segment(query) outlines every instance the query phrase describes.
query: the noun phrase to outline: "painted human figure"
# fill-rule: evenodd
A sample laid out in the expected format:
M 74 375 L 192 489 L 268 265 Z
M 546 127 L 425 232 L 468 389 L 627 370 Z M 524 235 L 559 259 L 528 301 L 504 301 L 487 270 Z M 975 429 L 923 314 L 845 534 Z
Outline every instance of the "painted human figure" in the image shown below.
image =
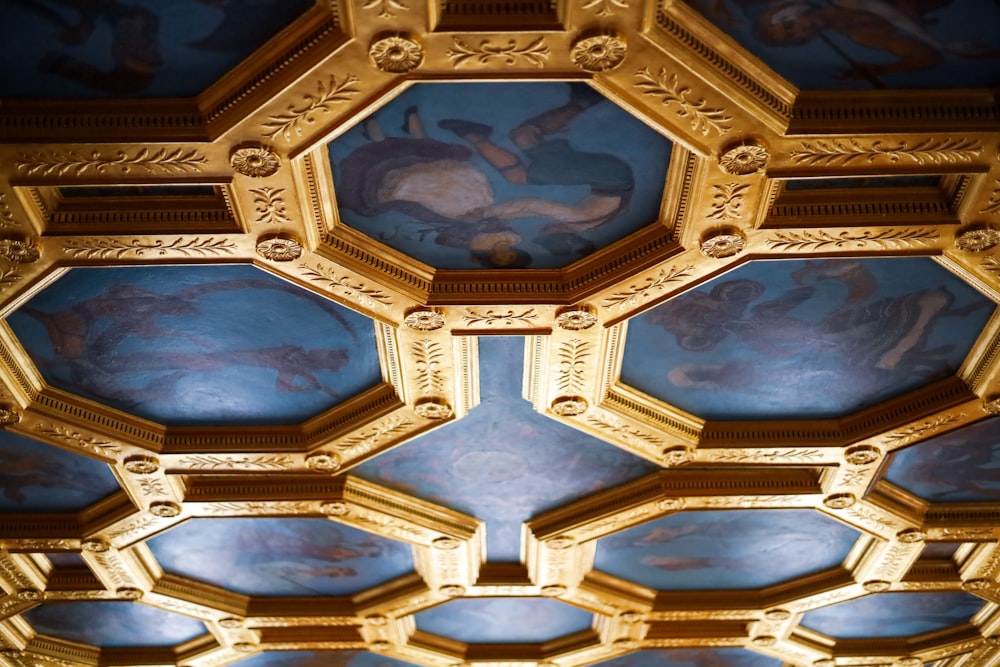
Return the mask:
M 930 69 L 940 64 L 948 54 L 968 59 L 1000 59 L 1000 48 L 975 41 L 952 41 L 936 37 L 933 31 L 935 20 L 929 13 L 947 8 L 951 0 L 747 0 L 739 5 L 753 16 L 753 33 L 760 41 L 773 46 L 794 46 L 820 40 L 848 64 L 838 75 L 841 79 L 866 80 L 876 87 L 887 87 L 880 77 L 892 74 Z M 845 53 L 827 34 L 839 34 L 862 47 L 888 54 L 892 58 L 878 62 L 859 61 Z M 702 0 L 701 5 L 707 15 L 724 26 L 732 26 L 738 22 L 722 0 Z
M 339 348 L 306 349 L 299 345 L 288 344 L 246 349 L 217 349 L 212 340 L 188 329 L 172 328 L 161 323 L 166 319 L 201 315 L 199 299 L 207 295 L 235 290 L 264 289 L 302 298 L 303 294 L 298 288 L 270 281 L 225 281 L 196 285 L 167 295 L 130 284 L 113 284 L 104 292 L 54 312 L 44 312 L 28 305 L 17 311 L 40 323 L 45 329 L 55 354 L 49 359 L 36 357 L 35 361 L 41 369 L 63 367 L 67 374 L 63 381 L 90 393 L 132 406 L 152 401 L 162 401 L 174 391 L 176 385 L 191 373 L 222 369 L 236 364 L 272 370 L 275 374 L 275 389 L 282 392 L 322 391 L 336 400 L 341 398 L 336 389 L 322 383 L 315 373 L 326 371 L 336 372 L 351 362 L 347 350 Z M 353 339 L 358 334 L 333 306 L 319 301 L 310 301 L 333 317 Z M 138 340 L 150 344 L 151 349 L 138 353 L 123 352 L 121 347 L 127 340 Z M 140 386 L 127 382 L 128 375 L 135 373 L 159 373 L 158 377 Z M 183 344 L 183 351 L 155 344 L 164 340 Z
M 757 19 L 754 32 L 764 40 L 777 45 L 802 43 L 819 36 L 823 30 L 838 32 L 863 47 L 888 52 L 894 59 L 886 63 L 856 62 L 839 74 L 845 79 L 868 79 L 874 82 L 882 75 L 929 69 L 939 64 L 946 54 L 975 59 L 1000 58 L 1000 50 L 968 42 L 945 41 L 935 37 L 928 29 L 933 22 L 926 14 L 930 11 L 950 4 L 948 0 L 829 0 L 824 7 L 804 0 L 786 0 L 767 9 Z
M 675 336 L 679 348 L 692 352 L 708 352 L 730 337 L 769 358 L 768 374 L 788 363 L 796 365 L 796 377 L 805 377 L 798 366 L 804 344 L 821 353 L 825 362 L 809 372 L 820 374 L 847 364 L 854 376 L 876 378 L 903 368 L 935 379 L 951 371 L 947 359 L 950 347 L 929 349 L 926 344 L 932 327 L 940 317 L 965 315 L 968 310 L 987 306 L 982 300 L 962 309 L 952 309 L 953 296 L 942 286 L 871 301 L 877 286 L 874 276 L 857 262 L 845 260 L 814 261 L 793 274 L 793 279 L 800 284 L 768 300 L 749 305 L 764 293 L 764 285 L 751 280 L 724 281 L 707 292 L 699 291 L 683 294 L 646 317 Z M 727 361 L 719 363 L 684 363 L 673 368 L 667 376 L 675 386 L 709 389 L 726 388 L 735 391 L 752 391 L 762 379 L 762 370 L 752 361 Z M 801 319 L 791 313 L 815 295 L 817 281 L 840 281 L 848 290 L 843 301 L 816 321 Z
M 516 246 L 522 239 L 507 223 L 516 219 L 536 218 L 548 221 L 539 229 L 537 242 L 556 254 L 588 254 L 594 247 L 575 233 L 596 228 L 615 218 L 627 206 L 635 186 L 631 167 L 618 157 L 604 153 L 587 153 L 574 149 L 566 139 L 552 136 L 564 131 L 571 120 L 605 99 L 586 85 L 571 85 L 568 102 L 526 120 L 510 132 L 510 139 L 519 152 L 507 150 L 492 139 L 493 128 L 486 124 L 454 118 L 440 121 L 437 126 L 461 139 L 461 144 L 429 138 L 416 106 L 406 110 L 405 137 L 388 137 L 374 117 L 365 122 L 365 135 L 373 142 L 359 147 L 340 162 L 339 205 L 366 217 L 397 210 L 430 226 L 439 245 L 470 249 L 474 259 L 492 267 L 522 267 L 530 264 L 530 256 Z M 514 185 L 589 186 L 590 193 L 569 203 L 529 195 L 497 202 L 489 176 L 473 158 L 477 155 L 505 180 Z
M 74 56 L 54 50 L 47 52 L 38 65 L 40 71 L 59 76 L 95 90 L 111 94 L 128 94 L 140 92 L 148 86 L 163 64 L 160 48 L 159 17 L 143 6 L 110 0 L 10 0 L 18 5 L 36 14 L 57 28 L 56 39 L 66 45 L 73 46 L 86 43 L 95 33 L 101 23 L 110 31 L 112 68 L 104 69 Z M 71 20 L 66 16 L 76 14 L 76 21 Z

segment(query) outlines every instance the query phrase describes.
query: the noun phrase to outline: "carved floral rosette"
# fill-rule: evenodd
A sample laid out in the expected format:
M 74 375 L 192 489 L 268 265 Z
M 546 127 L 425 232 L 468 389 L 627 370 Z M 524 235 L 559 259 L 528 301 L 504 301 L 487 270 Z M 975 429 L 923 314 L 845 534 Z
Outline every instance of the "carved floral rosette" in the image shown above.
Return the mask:
M 405 73 L 413 70 L 420 66 L 424 58 L 424 52 L 419 43 L 412 39 L 398 35 L 392 35 L 379 38 L 372 42 L 369 48 L 369 56 L 373 64 L 382 71 L 392 73 Z
M 626 55 L 626 46 L 625 41 L 616 35 L 606 34 L 599 34 L 579 39 L 574 44 L 571 51 L 572 61 L 580 68 L 590 72 L 599 72 L 611 70 L 620 66 Z
M 230 164 L 236 172 L 248 177 L 257 178 L 267 177 L 276 173 L 280 166 L 280 160 L 276 153 L 267 147 L 256 144 L 246 144 L 235 148 L 230 156 Z

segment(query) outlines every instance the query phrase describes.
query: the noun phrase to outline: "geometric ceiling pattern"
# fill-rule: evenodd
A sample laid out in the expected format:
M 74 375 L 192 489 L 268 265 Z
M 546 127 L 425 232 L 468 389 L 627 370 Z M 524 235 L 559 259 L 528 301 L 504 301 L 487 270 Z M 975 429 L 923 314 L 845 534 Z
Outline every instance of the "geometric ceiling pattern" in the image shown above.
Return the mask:
M 1000 656 L 1000 3 L 759 0 L 348 0 L 13 1 L 0 8 L 0 626 L 0 665 L 466 667 L 722 667 L 987 666 Z

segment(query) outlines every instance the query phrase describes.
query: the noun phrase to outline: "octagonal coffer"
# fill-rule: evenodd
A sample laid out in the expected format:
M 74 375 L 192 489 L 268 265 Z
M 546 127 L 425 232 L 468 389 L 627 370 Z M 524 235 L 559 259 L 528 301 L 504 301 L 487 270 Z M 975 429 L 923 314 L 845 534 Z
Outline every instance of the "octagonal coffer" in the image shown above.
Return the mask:
M 511 268 L 561 268 L 657 220 L 671 143 L 586 84 L 558 82 L 497 83 L 416 84 L 329 145 L 340 218 L 348 225 L 424 263 L 440 269 Z
M 203 0 L 177 0 L 167 3 L 156 0 L 78 2 L 38 1 L 5 3 L 4 23 L 18 28 L 5 31 L 0 44 L 0 57 L 6 65 L 0 72 L 0 89 L 10 98 L 187 97 L 203 91 L 315 4 L 314 0 L 232 0 L 225 2 L 207 2 Z
M 239 667 L 415 667 L 410 663 L 397 660 L 383 655 L 362 651 L 271 651 L 259 654 L 237 662 L 233 664 Z
M 488 558 L 492 561 L 516 561 L 520 559 L 521 524 L 535 515 L 601 490 L 658 471 L 658 467 L 640 458 L 540 414 L 521 395 L 523 344 L 522 337 L 482 337 L 479 342 L 479 361 L 481 401 L 467 416 L 353 468 L 352 474 L 374 482 L 420 496 L 486 521 Z
M 655 590 L 720 590 L 761 588 L 840 566 L 859 536 L 859 532 L 812 510 L 732 510 L 680 512 L 598 540 L 595 563 L 597 569 Z
M 167 425 L 219 425 L 284 424 L 301 422 L 381 382 L 373 324 L 369 319 L 253 267 L 252 266 L 163 266 L 73 269 L 12 314 L 7 321 L 48 384 Z
M 629 322 L 620 381 L 703 418 L 716 420 L 833 418 L 846 415 L 956 373 L 996 306 L 993 302 L 929 258 L 889 258 L 770 261 L 754 261 L 695 289 L 680 295 Z
M 988 502 L 1000 500 L 1000 418 L 993 417 L 920 442 L 894 454 L 884 479 L 930 502 Z
M 539 643 L 587 630 L 591 627 L 593 616 L 589 613 L 553 599 L 535 598 L 465 598 L 451 601 L 415 615 L 416 629 L 467 643 Z
M 782 661 L 738 648 L 684 648 L 682 649 L 654 650 L 640 651 L 605 662 L 597 663 L 597 667 L 781 667 Z
M 346 595 L 356 593 L 413 571 L 412 550 L 408 545 L 331 522 L 325 519 L 220 518 L 190 520 L 150 540 L 147 544 L 165 571 L 203 581 L 246 595 Z
M 69 602 L 47 603 L 27 611 L 23 615 L 36 632 L 58 638 L 101 647 L 174 646 L 207 633 L 207 629 L 201 621 L 135 602 L 109 601 L 105 602 Z
M 903 6 L 896 3 L 861 4 L 839 3 L 813 3 L 797 0 L 771 0 L 764 2 L 740 2 L 736 0 L 691 0 L 690 4 L 756 56 L 801 89 L 884 89 L 989 87 L 995 84 L 997 53 L 1000 48 L 997 32 L 988 28 L 1000 24 L 1000 6 L 986 2 L 916 4 Z
M 808 612 L 803 617 L 801 625 L 838 639 L 867 638 L 908 637 L 943 629 L 968 622 L 986 604 L 984 600 L 963 592 L 935 592 L 931 593 L 886 593 L 871 595 Z
M 5 431 L 0 431 L 0 486 L 4 490 L 0 497 L 0 513 L 58 512 L 63 513 L 76 512 L 119 490 L 120 486 L 107 464 L 97 461 Z

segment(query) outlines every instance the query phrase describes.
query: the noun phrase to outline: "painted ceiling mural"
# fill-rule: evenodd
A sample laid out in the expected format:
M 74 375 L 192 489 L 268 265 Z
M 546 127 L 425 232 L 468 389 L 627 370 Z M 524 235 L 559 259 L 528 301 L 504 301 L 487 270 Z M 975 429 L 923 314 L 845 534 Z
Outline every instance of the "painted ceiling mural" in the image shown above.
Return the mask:
M 876 88 L 990 87 L 1000 80 L 1000 3 L 974 0 L 864 0 L 860 1 L 824 0 L 809 2 L 802 0 L 691 0 L 691 4 L 720 28 L 734 36 L 745 47 L 801 88 Z
M 222 270 L 193 267 L 126 268 L 72 271 L 41 296 L 21 308 L 7 320 L 46 379 L 57 386 L 155 421 L 177 424 L 206 423 L 289 423 L 306 419 L 378 383 L 380 379 L 371 323 L 365 318 L 249 267 L 232 266 Z M 295 321 L 295 327 L 278 327 L 276 322 Z M 244 303 L 253 298 L 254 309 L 249 312 Z
M 165 97 L 192 96 L 201 92 L 314 4 L 311 0 L 185 0 L 165 4 L 151 0 L 11 0 L 4 5 L 4 26 L 0 49 L 6 63 L 18 63 L 20 67 L 6 67 L 0 77 L 0 89 L 5 97 Z
M 992 667 L 1000 662 L 1000 112 L 1000 3 L 993 0 L 177 0 L 0 0 L 0 550 L 0 667 L 316 667 Z
M 415 85 L 329 146 L 341 219 L 369 236 L 436 268 L 557 268 L 566 265 L 656 220 L 670 151 L 670 142 L 583 83 L 425 84 Z
M 655 308 L 631 323 L 622 370 L 623 382 L 705 418 L 722 419 L 764 418 L 785 414 L 806 418 L 839 416 L 954 373 L 995 308 L 994 303 L 926 259 L 896 259 L 891 261 L 815 260 L 751 264 Z M 647 351 L 657 343 L 661 352 L 652 359 Z

